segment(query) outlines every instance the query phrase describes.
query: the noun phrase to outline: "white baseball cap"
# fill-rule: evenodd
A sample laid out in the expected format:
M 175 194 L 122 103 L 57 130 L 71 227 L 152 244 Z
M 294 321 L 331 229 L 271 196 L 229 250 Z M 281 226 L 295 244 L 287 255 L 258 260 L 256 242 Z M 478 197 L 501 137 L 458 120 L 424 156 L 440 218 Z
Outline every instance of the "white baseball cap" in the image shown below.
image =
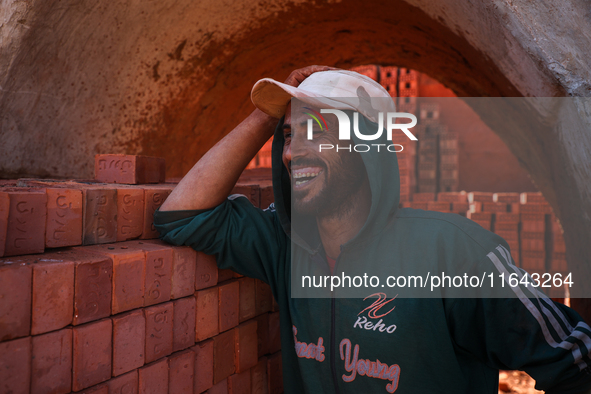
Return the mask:
M 371 78 L 352 71 L 342 70 L 330 70 L 313 73 L 302 82 L 297 88 L 268 78 L 261 79 L 253 87 L 251 94 L 251 99 L 255 106 L 265 113 L 276 118 L 280 118 L 285 114 L 286 108 L 292 97 L 319 108 L 328 108 L 357 111 L 374 123 L 378 123 L 378 113 L 396 112 L 393 99 L 385 89 Z

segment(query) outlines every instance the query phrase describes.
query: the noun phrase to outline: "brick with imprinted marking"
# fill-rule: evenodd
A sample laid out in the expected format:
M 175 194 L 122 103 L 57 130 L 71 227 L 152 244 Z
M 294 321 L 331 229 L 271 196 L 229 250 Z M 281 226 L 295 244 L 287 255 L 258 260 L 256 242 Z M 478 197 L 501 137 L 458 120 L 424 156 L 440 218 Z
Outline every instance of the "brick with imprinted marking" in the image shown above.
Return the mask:
M 97 154 L 95 157 L 95 179 L 102 182 L 126 184 L 148 184 L 165 182 L 165 158 L 136 155 L 110 154 Z
M 117 190 L 114 188 L 109 188 L 93 186 L 80 187 L 83 192 L 83 245 L 105 244 L 117 241 Z
M 159 237 L 159 234 L 154 225 L 153 219 L 155 211 L 162 205 L 174 187 L 171 185 L 165 186 L 163 185 L 158 187 L 144 187 L 145 196 L 144 199 L 144 221 L 142 233 L 139 239 L 155 239 Z
M 32 353 L 31 394 L 47 394 L 52 393 L 57 394 L 70 393 L 72 384 L 72 329 L 68 328 L 57 331 L 32 337 Z
M 154 361 L 162 357 L 167 356 L 172 353 L 173 339 L 173 305 L 171 301 L 164 304 L 152 306 L 144 309 L 146 320 L 146 346 L 145 359 L 146 363 Z
M 214 383 L 215 385 L 235 372 L 235 337 L 234 328 L 218 335 L 213 338 L 214 344 Z
M 113 376 L 118 376 L 140 367 L 144 365 L 146 323 L 144 313 L 140 310 L 133 311 L 112 317 L 113 325 L 113 347 L 112 372 Z
M 236 372 L 238 373 L 246 371 L 257 364 L 258 358 L 258 347 L 257 324 L 257 320 L 250 320 L 241 324 L 234 330 L 235 334 L 235 360 Z
M 169 380 L 168 358 L 165 357 L 143 367 L 138 370 L 139 386 L 139 394 L 168 394 L 168 378 Z
M 30 392 L 31 356 L 31 337 L 27 337 L 0 343 L 0 393 L 6 393 L 22 394 Z
M 72 323 L 74 300 L 74 263 L 71 261 L 55 261 L 55 259 L 40 257 L 38 263 L 32 265 L 33 269 L 32 302 L 32 315 L 31 334 L 35 335 L 59 329 L 64 327 Z
M 50 253 L 46 253 L 44 256 L 49 259 L 58 259 L 74 262 L 74 314 L 72 324 L 78 325 L 110 316 L 111 312 L 112 285 L 113 265 L 111 258 L 107 256 L 86 251 L 85 248 L 71 248 Z
M 79 326 L 73 328 L 73 368 L 72 391 L 79 391 L 83 389 L 108 380 L 111 376 L 112 334 L 112 323 L 111 319 L 104 319 L 99 321 L 89 323 Z
M 82 241 L 83 211 L 83 195 L 81 190 L 62 188 L 47 188 L 47 216 L 45 238 L 45 246 L 51 248 L 81 245 Z
M 239 280 L 239 321 L 243 322 L 256 316 L 256 307 L 255 284 L 255 280 L 251 278 L 244 277 Z
M 245 370 L 245 371 L 231 375 L 228 379 L 228 390 L 229 394 L 251 394 L 251 377 L 250 370 Z
M 196 343 L 219 334 L 219 328 L 218 315 L 219 307 L 218 303 L 219 297 L 218 287 L 214 287 L 212 288 L 204 289 L 196 292 L 196 324 L 195 337 Z
M 219 286 L 219 330 L 222 332 L 237 326 L 239 322 L 239 282 L 235 280 Z
M 213 339 L 207 340 L 197 344 L 190 349 L 195 353 L 194 393 L 201 393 L 212 387 L 213 383 L 214 346 Z
M 192 394 L 194 387 L 195 356 L 194 352 L 190 350 L 180 352 L 176 353 L 169 357 L 169 393 L 180 394 Z
M 0 191 L 0 194 L 6 194 L 9 199 L 9 209 L 4 252 L 4 256 L 14 256 L 40 253 L 44 252 L 45 242 L 46 216 L 46 210 L 47 196 L 44 189 L 31 189 L 15 188 L 10 191 Z
M 30 262 L 12 258 L 0 259 L 0 341 L 4 341 L 25 336 L 30 335 L 31 316 L 32 268 Z
M 173 251 L 171 247 L 167 245 L 141 241 L 128 241 L 117 245 L 136 249 L 145 252 L 145 282 L 144 305 L 147 306 L 158 304 L 170 300 Z
M 112 313 L 115 314 L 130 310 L 144 306 L 145 272 L 145 254 L 142 250 L 133 249 L 115 244 L 109 244 L 105 245 L 95 245 L 84 247 L 82 250 L 101 254 L 108 257 L 112 260 L 113 264 L 112 295 Z
M 109 389 L 109 394 L 138 394 L 138 373 L 136 369 L 126 374 L 119 376 L 108 381 L 107 385 Z
M 173 301 L 173 352 L 174 352 L 188 348 L 195 344 L 196 300 L 194 296 L 183 298 Z
M 218 269 L 216 263 L 215 256 L 207 255 L 201 252 L 197 252 L 196 270 L 195 277 L 195 290 L 199 290 L 210 287 L 215 286 L 218 282 Z
M 117 241 L 120 242 L 138 238 L 142 235 L 144 216 L 144 190 L 141 188 L 122 187 L 117 189 Z

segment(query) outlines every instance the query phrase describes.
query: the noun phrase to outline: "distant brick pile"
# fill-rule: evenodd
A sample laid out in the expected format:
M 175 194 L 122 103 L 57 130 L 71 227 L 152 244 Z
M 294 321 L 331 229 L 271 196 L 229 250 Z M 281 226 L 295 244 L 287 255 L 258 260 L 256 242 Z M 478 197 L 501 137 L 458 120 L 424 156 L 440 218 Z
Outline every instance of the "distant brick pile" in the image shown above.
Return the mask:
M 566 260 L 566 249 L 562 229 L 550 206 L 541 193 L 444 192 L 440 193 L 415 193 L 411 195 L 412 202 L 401 202 L 401 206 L 413 208 L 443 212 L 453 212 L 469 218 L 488 230 L 493 231 L 507 241 L 511 249 L 512 256 L 516 264 L 531 273 L 564 273 L 568 272 Z M 564 298 L 563 293 L 555 293 L 556 298 Z
M 268 284 L 217 268 L 214 258 L 185 247 L 170 246 L 154 239 L 158 236 L 153 225 L 153 214 L 174 188 L 175 183 L 164 183 L 164 164 L 161 159 L 118 155 L 99 155 L 96 159 L 96 179 L 66 181 L 23 179 L 16 181 L 0 181 L 0 257 L 0 317 L 0 393 L 201 393 L 279 393 L 283 392 L 278 311 Z M 269 176 L 257 172 L 237 184 L 235 191 L 247 195 L 256 206 L 274 201 Z

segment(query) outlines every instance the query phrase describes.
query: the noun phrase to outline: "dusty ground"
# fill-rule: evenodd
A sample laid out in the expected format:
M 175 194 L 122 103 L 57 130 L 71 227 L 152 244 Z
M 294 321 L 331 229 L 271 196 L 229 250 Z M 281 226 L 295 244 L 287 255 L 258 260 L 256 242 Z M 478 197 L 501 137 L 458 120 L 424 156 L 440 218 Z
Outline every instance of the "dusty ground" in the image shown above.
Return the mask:
M 543 391 L 539 391 L 534 389 L 535 381 L 531 377 L 524 372 L 520 371 L 501 371 L 499 375 L 499 387 L 498 394 L 505 394 L 509 393 L 514 394 L 528 394 L 543 393 Z

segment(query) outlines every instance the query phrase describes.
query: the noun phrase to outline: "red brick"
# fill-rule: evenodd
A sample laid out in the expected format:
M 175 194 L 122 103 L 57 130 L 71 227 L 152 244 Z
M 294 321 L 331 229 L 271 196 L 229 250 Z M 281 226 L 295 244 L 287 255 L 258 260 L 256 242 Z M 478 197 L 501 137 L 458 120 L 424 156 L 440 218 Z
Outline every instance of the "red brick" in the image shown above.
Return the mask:
M 436 199 L 436 194 L 434 193 L 414 193 L 412 197 L 412 201 L 415 202 L 426 202 L 435 201 Z
M 227 379 L 223 379 L 223 380 L 219 382 L 210 388 L 207 392 L 207 394 L 228 394 L 228 381 Z
M 470 208 L 469 203 L 465 202 L 453 202 L 451 208 L 452 212 L 457 213 L 466 213 Z
M 521 235 L 521 251 L 545 251 L 545 234 L 538 232 L 521 232 L 520 237 Z
M 8 223 L 9 219 L 10 203 L 10 197 L 5 193 L 0 193 L 0 257 L 4 256 L 6 243 L 7 231 Z
M 272 307 L 273 300 L 273 296 L 269 285 L 257 279 L 255 281 L 256 311 L 257 315 L 270 311 Z
M 235 347 L 234 341 L 235 337 L 234 330 L 230 330 L 213 337 L 214 345 L 214 384 L 218 383 L 231 375 L 235 372 L 235 357 L 234 353 Z
M 159 234 L 154 225 L 153 218 L 155 212 L 164 202 L 172 190 L 172 186 L 167 188 L 157 187 L 144 187 L 145 194 L 144 207 L 144 217 L 142 234 L 140 239 L 153 239 L 158 238 Z
M 144 365 L 146 322 L 144 314 L 141 310 L 137 310 L 112 317 L 113 325 L 113 348 L 112 371 L 113 376 L 118 376 L 125 373 L 140 367 Z
M 552 213 L 552 209 L 548 203 L 529 203 L 527 204 L 523 204 L 519 205 L 519 212 L 522 213 L 533 213 L 546 214 L 550 214 Z
M 250 369 L 243 372 L 231 375 L 228 379 L 228 390 L 229 394 L 251 394 L 251 378 Z
M 44 189 L 26 191 L 15 187 L 14 191 L 6 192 L 10 200 L 4 255 L 9 256 L 23 255 L 43 252 L 45 244 L 46 210 L 47 197 Z M 0 194 L 4 194 L 3 190 Z
M 264 313 L 254 318 L 257 322 L 257 332 L 258 354 L 259 358 L 269 353 L 269 313 Z
M 427 205 L 428 210 L 442 212 L 451 212 L 451 203 L 447 202 L 437 202 L 431 201 L 433 202 L 428 202 Z
M 87 187 L 82 189 L 84 198 L 83 205 L 83 244 L 87 245 L 111 243 L 117 241 L 117 190 L 113 188 L 102 188 L 101 187 Z
M 164 304 L 149 307 L 144 309 L 146 320 L 146 346 L 145 359 L 146 363 L 151 362 L 172 353 L 173 333 L 173 306 L 172 301 Z
M 145 255 L 146 266 L 145 271 L 145 286 L 144 305 L 147 306 L 158 304 L 170 300 L 173 252 L 172 248 L 163 244 L 158 244 L 140 241 L 128 241 L 119 245 L 143 251 Z
M 86 251 L 84 247 L 83 248 L 67 249 L 51 253 L 45 254 L 43 258 L 54 259 L 59 259 L 73 262 L 75 274 L 74 277 L 74 314 L 72 324 L 77 325 L 110 316 L 111 312 L 112 282 L 112 278 L 113 264 L 111 259 L 107 256 Z
M 73 328 L 73 371 L 72 387 L 73 391 L 79 391 L 83 389 L 107 380 L 111 377 L 112 332 L 112 322 L 109 318 L 79 326 Z
M 269 394 L 278 394 L 283 393 L 283 386 L 282 363 L 281 352 L 272 355 L 268 357 L 267 364 L 267 374 L 268 380 Z
M 25 393 L 29 393 L 30 385 L 31 361 L 31 337 L 27 337 L 6 342 L 0 343 L 0 393 L 12 393 L 16 394 Z
M 196 268 L 197 252 L 190 247 L 186 246 L 173 246 L 159 240 L 147 240 L 143 241 L 138 241 L 138 244 L 156 245 L 162 247 L 168 248 L 172 250 L 171 298 L 175 299 L 193 295 L 195 288 L 195 272 Z
M 72 329 L 65 329 L 42 335 L 32 337 L 32 353 L 31 394 L 37 394 L 56 393 L 54 394 L 68 393 L 71 391 L 72 379 Z
M 464 192 L 441 192 L 437 194 L 437 201 L 445 202 L 458 203 L 467 203 L 467 194 Z
M 82 245 L 83 208 L 83 200 L 82 191 L 74 189 L 56 188 L 46 188 L 47 198 L 47 217 L 45 237 L 45 246 L 49 248 Z
M 59 329 L 64 327 L 72 323 L 74 299 L 74 263 L 70 261 L 51 261 L 52 259 L 40 258 L 40 262 L 33 265 L 32 310 L 32 315 L 31 334 L 35 335 Z M 45 262 L 42 260 L 51 260 Z
M 0 260 L 0 341 L 3 341 L 29 335 L 30 333 L 31 318 L 32 268 L 25 262 L 20 262 L 9 259 Z
M 196 298 L 192 296 L 173 301 L 173 352 L 174 352 L 188 348 L 195 344 L 196 302 Z
M 488 212 L 469 212 L 468 214 L 468 218 L 474 221 L 491 221 L 492 219 L 492 213 Z
M 526 193 L 521 193 L 520 198 L 520 200 L 521 204 L 534 203 L 545 203 L 547 202 L 541 192 L 524 192 Z
M 239 280 L 239 321 L 243 322 L 256 316 L 256 304 L 255 281 L 253 278 L 248 278 L 244 277 Z
M 495 222 L 495 232 L 500 231 L 507 231 L 518 232 L 519 225 L 518 222 Z
M 545 214 L 541 213 L 520 213 L 521 223 L 521 231 L 526 232 L 545 232 Z
M 175 299 L 191 295 L 193 294 L 195 289 L 197 252 L 190 247 L 173 247 L 172 275 L 171 282 L 171 298 Z
M 426 202 L 417 202 L 414 201 L 410 202 L 410 208 L 414 209 L 418 209 L 427 210 L 428 208 L 428 203 Z
M 201 252 L 197 252 L 197 257 L 195 279 L 195 290 L 198 290 L 214 286 L 218 283 L 218 270 L 214 256 L 207 255 Z
M 138 370 L 139 380 L 139 394 L 168 394 L 168 381 L 169 375 L 168 362 L 168 358 L 164 358 L 143 367 Z
M 188 350 L 183 352 L 175 353 L 173 356 L 169 357 L 169 393 L 180 394 L 193 394 L 194 385 L 195 355 L 192 351 Z
M 508 230 L 510 231 L 505 230 L 495 229 L 495 233 L 504 239 L 509 242 L 510 241 L 518 242 L 519 238 L 519 234 L 518 231 L 514 231 Z
M 222 332 L 237 326 L 239 322 L 239 285 L 238 281 L 233 281 L 219 286 L 219 330 Z
M 236 372 L 238 373 L 246 371 L 257 364 L 258 358 L 258 347 L 257 324 L 257 320 L 251 320 L 241 324 L 234 330 L 235 334 L 235 360 Z
M 496 213 L 495 216 L 495 221 L 497 222 L 518 223 L 519 223 L 520 219 L 520 215 L 517 213 Z
M 214 287 L 198 291 L 195 293 L 196 299 L 196 326 L 195 337 L 196 343 L 219 334 L 218 309 L 219 311 L 219 297 L 218 288 Z
M 95 156 L 95 179 L 102 182 L 112 183 L 131 184 L 159 183 L 165 181 L 165 162 L 164 158 L 133 155 L 111 154 L 101 154 Z
M 493 193 L 491 192 L 472 192 L 468 193 L 468 200 L 470 203 L 477 202 L 493 202 Z
M 194 385 L 194 393 L 201 393 L 212 387 L 213 383 L 214 348 L 214 343 L 211 339 L 197 344 L 191 349 L 195 354 L 195 362 Z
M 262 357 L 259 361 L 256 366 L 251 369 L 251 394 L 268 394 L 267 364 L 267 357 Z
M 119 242 L 138 238 L 142 235 L 144 218 L 144 190 L 140 188 L 117 188 L 117 241 Z
M 280 321 L 280 316 L 279 312 L 269 313 L 269 334 L 268 338 L 269 344 L 269 353 L 274 353 L 281 350 L 281 344 Z
M 260 187 L 260 208 L 263 209 L 269 208 L 270 204 L 274 202 L 274 197 L 273 188 L 271 183 L 268 184 L 261 182 Z
M 109 394 L 138 394 L 138 374 L 137 369 L 133 371 L 128 373 L 112 379 L 107 382 L 107 385 L 109 389 Z
M 219 269 L 218 272 L 218 283 L 224 282 L 226 281 L 234 278 L 234 273 L 232 270 L 228 269 Z
M 514 203 L 519 203 L 520 201 L 520 194 L 518 193 L 513 193 L 509 192 L 511 193 L 494 193 L 493 196 L 493 201 L 496 202 L 509 203 L 507 204 Z
M 260 193 L 259 186 L 255 184 L 247 184 L 237 183 L 230 194 L 240 194 L 246 196 L 252 204 L 256 207 L 260 207 Z
M 485 212 L 494 212 L 503 213 L 508 212 L 508 208 L 507 203 L 498 202 L 483 202 L 482 207 L 482 211 Z
M 84 251 L 95 252 L 108 257 L 112 259 L 113 263 L 112 298 L 112 313 L 115 314 L 144 306 L 145 270 L 145 255 L 142 251 L 115 244 L 111 245 L 94 245 L 83 248 Z

